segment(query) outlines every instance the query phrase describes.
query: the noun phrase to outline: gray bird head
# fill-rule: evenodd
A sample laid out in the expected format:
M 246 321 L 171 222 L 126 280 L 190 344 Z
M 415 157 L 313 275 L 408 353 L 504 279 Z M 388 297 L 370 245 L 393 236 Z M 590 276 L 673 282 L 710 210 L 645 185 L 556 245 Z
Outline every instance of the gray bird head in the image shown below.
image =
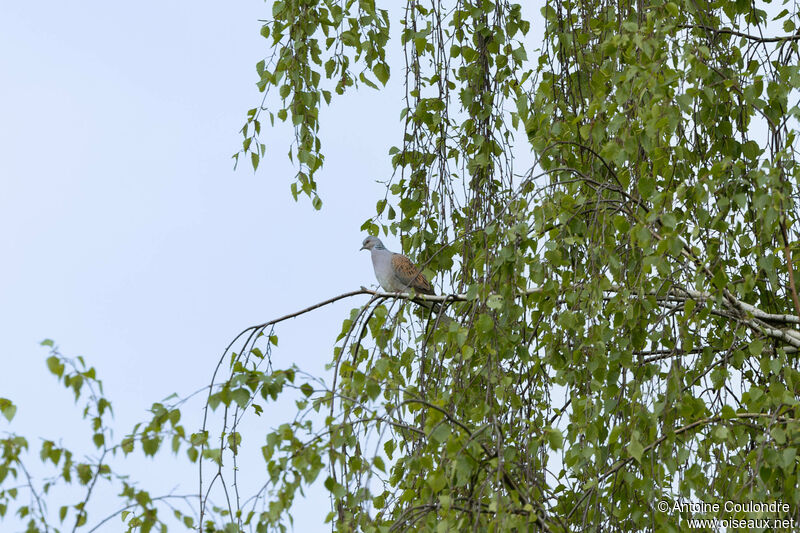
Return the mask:
M 381 241 L 377 237 L 369 236 L 363 241 L 362 245 L 361 250 L 369 250 L 376 249 L 380 250 L 381 249 L 385 249 Z

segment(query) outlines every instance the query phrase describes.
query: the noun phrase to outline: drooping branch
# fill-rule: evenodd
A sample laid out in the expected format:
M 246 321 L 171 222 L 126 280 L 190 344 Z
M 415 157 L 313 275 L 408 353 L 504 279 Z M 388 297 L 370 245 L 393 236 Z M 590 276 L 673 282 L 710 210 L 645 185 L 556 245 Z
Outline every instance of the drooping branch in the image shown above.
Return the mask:
M 730 35 L 740 37 L 759 43 L 777 43 L 797 41 L 800 40 L 800 33 L 792 35 L 771 37 L 760 37 L 735 30 L 727 28 L 712 28 L 712 27 L 700 24 L 681 24 L 676 26 L 681 29 L 698 29 L 711 32 L 718 35 Z
M 783 423 L 800 422 L 800 420 L 768 413 L 736 413 L 730 418 L 719 416 L 705 418 L 698 420 L 676 429 L 671 433 L 664 435 L 642 449 L 641 456 L 645 455 L 662 443 L 671 435 L 677 436 L 699 427 L 727 420 L 754 420 L 766 418 L 770 419 L 772 423 L 777 422 Z M 602 482 L 633 461 L 635 457 L 628 457 L 618 461 L 610 468 L 598 476 L 597 483 Z M 586 490 L 581 498 L 570 511 L 566 518 L 571 517 L 593 491 L 597 490 L 597 484 L 593 487 Z

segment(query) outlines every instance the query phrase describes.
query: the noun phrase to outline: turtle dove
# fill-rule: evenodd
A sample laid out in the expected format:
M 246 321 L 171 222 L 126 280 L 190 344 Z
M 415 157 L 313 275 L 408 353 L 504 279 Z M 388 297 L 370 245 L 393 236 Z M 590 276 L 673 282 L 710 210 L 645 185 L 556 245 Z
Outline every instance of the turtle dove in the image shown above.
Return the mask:
M 388 292 L 405 292 L 410 288 L 419 294 L 436 295 L 430 283 L 410 260 L 404 255 L 387 250 L 377 237 L 369 236 L 363 242 L 362 250 L 370 250 L 375 275 L 381 287 Z

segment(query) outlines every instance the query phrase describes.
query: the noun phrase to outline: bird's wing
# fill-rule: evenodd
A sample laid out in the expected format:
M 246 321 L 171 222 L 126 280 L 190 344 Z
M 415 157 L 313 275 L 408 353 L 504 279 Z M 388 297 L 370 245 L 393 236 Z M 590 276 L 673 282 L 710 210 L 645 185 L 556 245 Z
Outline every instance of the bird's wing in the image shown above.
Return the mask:
M 433 295 L 435 293 L 430 283 L 407 257 L 401 254 L 392 254 L 391 263 L 394 275 L 401 286 L 413 288 L 418 293 Z

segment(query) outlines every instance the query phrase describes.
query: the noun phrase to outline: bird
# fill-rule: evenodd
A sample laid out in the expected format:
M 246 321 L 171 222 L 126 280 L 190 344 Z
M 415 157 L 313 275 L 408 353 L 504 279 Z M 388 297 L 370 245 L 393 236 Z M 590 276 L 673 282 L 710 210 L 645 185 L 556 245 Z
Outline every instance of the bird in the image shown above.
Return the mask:
M 411 288 L 417 293 L 428 295 L 436 295 L 430 283 L 416 266 L 404 255 L 387 250 L 379 238 L 370 236 L 363 240 L 361 250 L 370 250 L 375 275 L 381 287 L 388 292 L 406 292 Z
M 429 295 L 436 294 L 431 284 L 414 264 L 405 255 L 392 252 L 386 249 L 381 240 L 373 236 L 369 236 L 363 241 L 361 250 L 370 250 L 375 275 L 381 287 L 388 292 L 407 292 L 409 288 L 420 294 Z M 420 305 L 438 314 L 437 324 L 439 320 L 448 327 L 454 321 L 441 311 L 441 303 L 421 300 L 414 300 Z

